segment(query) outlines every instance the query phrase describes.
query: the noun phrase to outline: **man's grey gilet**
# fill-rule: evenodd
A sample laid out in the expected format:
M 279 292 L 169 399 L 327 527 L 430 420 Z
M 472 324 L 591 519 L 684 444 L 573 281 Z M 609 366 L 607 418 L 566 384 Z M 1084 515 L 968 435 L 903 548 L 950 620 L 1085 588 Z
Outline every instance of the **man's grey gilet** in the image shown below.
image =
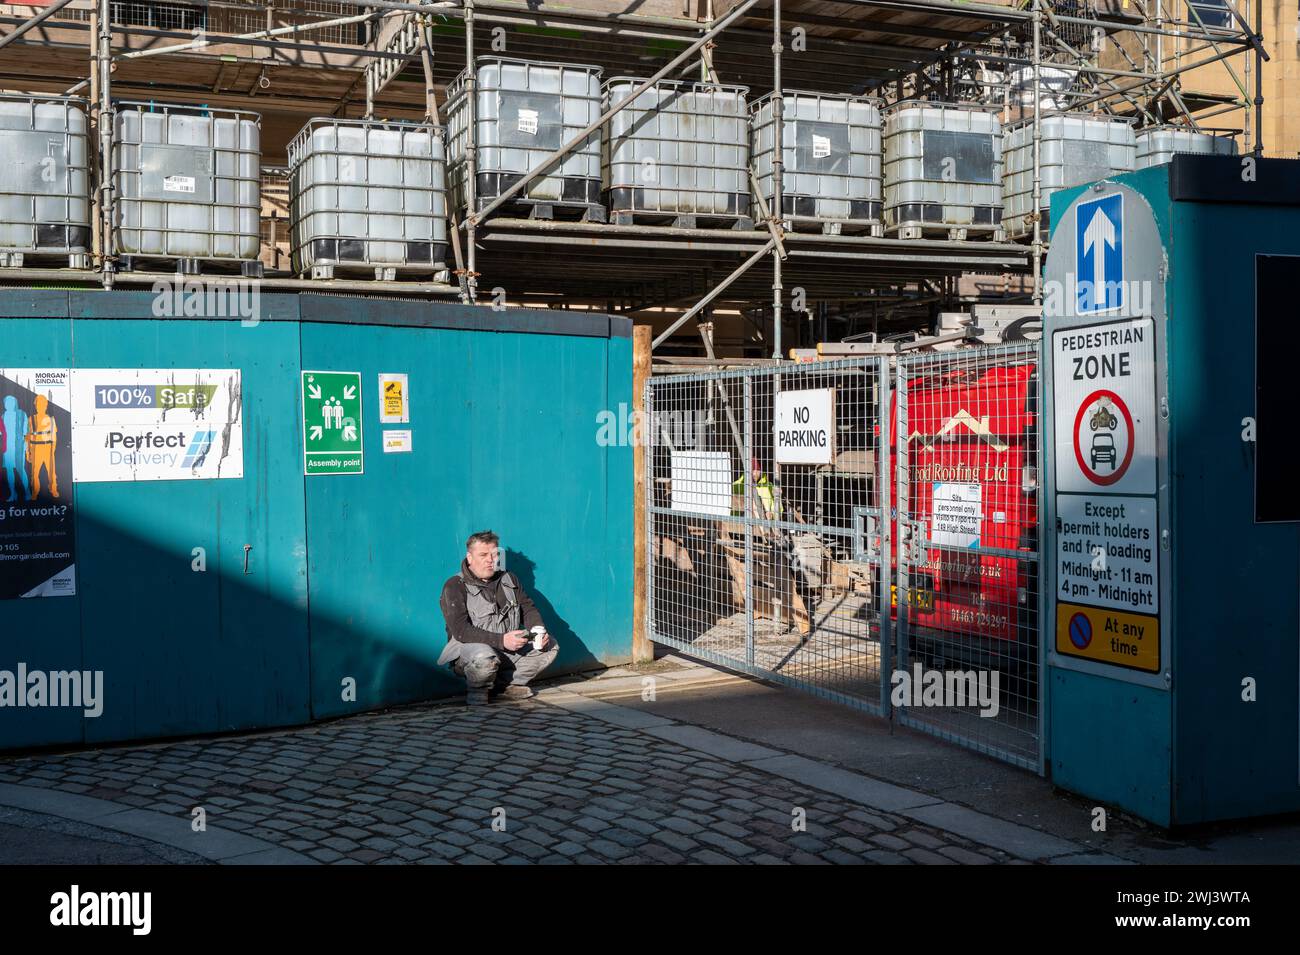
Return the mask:
M 466 606 L 472 625 L 489 632 L 501 634 L 520 629 L 521 612 L 517 598 L 515 578 L 509 573 L 503 573 L 498 585 L 504 592 L 507 601 L 505 607 L 499 607 L 495 600 L 485 594 L 485 586 L 470 579 L 462 572 L 459 577 L 466 589 Z M 439 657 L 438 664 L 445 665 L 458 659 L 463 643 L 449 636 L 447 646 Z

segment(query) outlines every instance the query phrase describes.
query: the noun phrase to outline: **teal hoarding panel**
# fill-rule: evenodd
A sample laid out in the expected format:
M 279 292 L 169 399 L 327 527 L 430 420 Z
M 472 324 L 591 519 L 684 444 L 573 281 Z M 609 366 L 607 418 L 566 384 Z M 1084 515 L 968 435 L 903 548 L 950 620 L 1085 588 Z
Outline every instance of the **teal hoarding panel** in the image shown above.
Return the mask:
M 466 359 L 476 332 L 306 323 L 302 329 L 303 368 L 361 372 L 365 472 L 361 474 L 317 475 L 306 478 L 311 623 L 313 716 L 322 717 L 369 709 L 381 704 L 418 700 L 449 691 L 454 684 L 434 665 L 445 641 L 437 603 L 449 556 L 455 555 L 461 516 L 475 490 L 467 464 L 474 453 L 467 405 L 474 397 L 467 388 Z M 382 372 L 409 373 L 411 423 L 395 427 L 412 431 L 411 452 L 383 454 L 378 399 L 378 375 Z
M 1069 428 L 1088 391 L 1088 371 L 1063 359 L 1067 331 L 1146 317 L 1147 349 L 1126 349 L 1126 361 L 1107 386 L 1126 396 L 1147 428 L 1146 475 L 1127 489 L 1122 508 L 1141 495 L 1153 516 L 1148 555 L 1139 569 L 1154 578 L 1143 582 L 1167 623 L 1166 580 L 1173 570 L 1159 548 L 1164 457 L 1159 450 L 1163 430 L 1157 410 L 1163 361 L 1158 357 L 1165 328 L 1165 302 L 1158 292 L 1167 224 L 1158 204 L 1127 181 L 1129 191 L 1109 182 L 1101 188 L 1084 187 L 1053 198 L 1053 222 L 1057 228 L 1044 276 L 1044 366 L 1047 375 L 1043 446 L 1047 449 L 1045 502 L 1047 573 L 1043 586 L 1050 604 L 1044 633 L 1050 670 L 1046 681 L 1051 777 L 1056 784 L 1089 797 L 1108 810 L 1121 808 L 1163 825 L 1170 825 L 1172 804 L 1172 702 L 1164 674 L 1170 669 L 1162 635 L 1136 668 L 1099 629 L 1091 656 L 1076 652 L 1058 629 L 1073 609 L 1082 610 L 1100 625 L 1121 626 L 1128 621 L 1152 630 L 1150 617 L 1135 617 L 1145 609 L 1135 597 L 1118 606 L 1096 593 L 1073 599 L 1079 572 L 1068 569 L 1070 551 L 1061 549 L 1060 507 L 1069 505 L 1077 515 L 1081 500 L 1092 506 L 1115 506 L 1103 481 L 1090 481 L 1085 466 L 1070 453 Z M 1094 311 L 1075 285 L 1093 279 L 1092 273 L 1079 274 L 1086 243 L 1074 207 L 1086 203 L 1086 216 L 1095 217 L 1103 203 L 1119 204 L 1114 248 L 1123 258 L 1123 270 L 1106 268 L 1107 279 L 1125 283 L 1120 303 L 1110 313 Z M 1111 553 L 1121 553 L 1136 529 L 1116 523 L 1103 534 Z M 1140 178 L 1149 185 L 1161 179 L 1144 171 Z M 1101 251 L 1100 244 L 1091 252 L 1091 266 Z M 1101 387 L 1097 371 L 1091 387 Z
M 1242 438 L 1255 406 L 1255 254 L 1300 255 L 1300 207 L 1174 202 L 1170 292 L 1171 453 L 1174 463 L 1174 569 L 1177 580 L 1174 707 L 1175 727 L 1176 821 L 1188 823 L 1300 809 L 1300 604 L 1300 524 L 1256 524 L 1254 518 L 1255 444 Z M 1259 320 L 1294 324 L 1295 298 Z M 1254 702 L 1243 700 L 1243 680 L 1255 682 Z M 1294 426 L 1286 426 L 1285 441 L 1295 441 Z
M 1167 692 L 1115 681 L 1080 672 L 1051 667 L 1049 692 L 1052 700 L 1052 739 L 1051 774 L 1054 784 L 1100 802 L 1105 808 L 1118 806 L 1161 825 L 1170 825 L 1171 796 L 1169 771 L 1171 715 Z
M 1126 185 L 1145 196 L 1149 202 L 1161 235 L 1168 235 L 1170 224 L 1170 213 L 1167 188 L 1167 165 L 1151 167 L 1131 173 L 1117 175 L 1106 181 Z M 1075 200 L 1092 189 L 1092 184 L 1056 190 L 1050 197 L 1050 221 L 1053 234 L 1066 218 L 1066 211 Z M 1074 218 L 1069 216 L 1072 228 Z
M 454 691 L 460 684 L 435 662 L 447 639 L 437 600 L 444 580 L 457 572 L 468 534 L 490 527 L 501 536 L 505 563 L 530 592 L 562 648 L 553 673 L 627 658 L 631 647 L 631 447 L 602 448 L 597 442 L 597 412 L 609 406 L 610 349 L 619 347 L 623 401 L 630 395 L 630 339 L 553 334 L 303 324 L 303 367 L 361 372 L 366 466 L 365 474 L 312 477 L 307 484 L 314 715 L 332 715 Z M 383 454 L 378 399 L 379 373 L 408 374 L 411 422 L 388 428 L 411 431 L 411 452 Z M 611 460 L 621 469 L 619 485 L 609 486 Z M 348 680 L 355 681 L 355 699 L 344 698 Z
M 20 662 L 30 671 L 65 671 L 82 669 L 81 603 L 77 597 L 54 597 L 37 599 L 3 601 L 0 631 L 0 669 L 16 674 Z M 9 368 L 68 368 L 72 360 L 72 338 L 65 292 L 31 293 L 27 302 L 3 302 L 0 306 L 0 329 L 3 333 L 1 366 Z M 15 708 L 0 709 L 0 747 L 11 738 L 33 746 L 81 742 L 83 730 L 83 713 L 77 708 Z
M 610 626 L 608 599 L 615 582 L 610 579 L 610 556 L 631 552 L 630 538 L 622 547 L 606 548 L 609 495 L 630 513 L 630 496 L 609 485 L 609 461 L 628 450 L 600 446 L 596 410 L 609 407 L 607 344 L 604 340 L 543 338 L 508 334 L 482 338 L 475 350 L 473 377 L 501 381 L 501 387 L 473 404 L 472 417 L 475 433 L 516 434 L 516 439 L 476 455 L 473 471 L 477 485 L 487 491 L 482 509 L 470 516 L 470 522 L 502 532 L 508 570 L 516 573 L 537 604 L 547 626 L 561 646 L 557 669 L 589 668 L 595 661 L 618 656 L 621 631 Z M 449 563 L 463 553 L 463 545 L 446 556 Z
M 437 601 L 442 582 L 456 570 L 468 533 L 491 525 L 502 535 L 508 565 L 525 581 L 564 648 L 555 672 L 629 658 L 631 634 L 632 450 L 626 442 L 606 448 L 597 442 L 597 413 L 631 401 L 630 323 L 597 315 L 464 308 L 442 304 L 261 294 L 259 321 L 155 318 L 152 293 L 0 291 L 6 345 L 0 367 L 239 369 L 241 381 L 244 461 L 242 478 L 77 483 L 77 597 L 0 601 L 0 669 L 102 670 L 104 714 L 86 720 L 78 709 L 0 710 L 0 748 L 160 737 L 279 725 L 459 692 L 460 682 L 435 663 L 446 639 Z M 350 370 L 361 374 L 365 474 L 303 477 L 302 369 Z M 380 426 L 379 373 L 409 375 L 410 423 Z M 412 431 L 411 452 L 384 454 L 382 437 L 387 430 Z M 207 571 L 194 570 L 196 548 L 203 548 Z M 355 700 L 343 699 L 348 679 L 356 682 Z
M 142 301 L 138 319 L 74 319 L 78 368 L 229 368 L 242 370 L 244 477 L 231 479 L 78 483 L 79 542 L 86 668 L 104 670 L 106 704 L 103 716 L 86 724 L 87 741 L 175 735 L 295 723 L 306 720 L 307 629 L 300 441 L 290 401 L 277 394 L 279 382 L 297 378 L 297 326 L 289 322 L 152 321 L 145 296 L 128 296 Z M 206 572 L 194 570 L 195 548 L 205 549 Z M 121 293 L 113 293 L 113 304 L 122 308 Z

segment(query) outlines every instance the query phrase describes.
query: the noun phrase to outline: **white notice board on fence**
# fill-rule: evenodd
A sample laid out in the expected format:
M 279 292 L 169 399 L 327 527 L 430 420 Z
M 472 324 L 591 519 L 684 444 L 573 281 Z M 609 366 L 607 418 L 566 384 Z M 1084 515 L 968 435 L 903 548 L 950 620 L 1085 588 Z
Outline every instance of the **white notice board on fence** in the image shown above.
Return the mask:
M 671 509 L 727 517 L 731 510 L 731 454 L 727 452 L 675 451 L 671 451 Z
M 831 464 L 834 456 L 834 388 L 779 392 L 777 395 L 773 431 L 774 460 L 779 464 Z

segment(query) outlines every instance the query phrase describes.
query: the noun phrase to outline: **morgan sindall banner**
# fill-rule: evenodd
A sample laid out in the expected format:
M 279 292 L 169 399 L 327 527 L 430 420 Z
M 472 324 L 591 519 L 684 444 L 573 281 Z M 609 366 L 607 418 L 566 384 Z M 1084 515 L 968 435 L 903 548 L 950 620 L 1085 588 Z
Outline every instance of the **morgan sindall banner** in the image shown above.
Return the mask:
M 0 599 L 42 596 L 75 596 L 75 558 L 73 492 L 72 427 L 70 404 L 70 372 L 66 369 L 0 369 L 0 475 L 3 479 L 0 501 Z
M 243 477 L 241 372 L 237 369 L 73 369 L 72 373 L 73 445 L 74 465 L 78 482 L 238 478 Z

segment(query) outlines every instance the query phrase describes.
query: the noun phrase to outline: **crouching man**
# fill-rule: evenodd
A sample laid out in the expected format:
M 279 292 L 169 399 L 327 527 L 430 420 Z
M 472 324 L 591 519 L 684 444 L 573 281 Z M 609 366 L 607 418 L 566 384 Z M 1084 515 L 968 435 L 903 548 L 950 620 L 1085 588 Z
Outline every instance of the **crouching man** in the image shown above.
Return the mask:
M 458 574 L 446 580 L 439 602 L 449 638 L 437 664 L 451 665 L 455 673 L 466 680 L 468 705 L 488 704 L 491 694 L 510 701 L 535 696 L 529 684 L 554 661 L 559 648 L 549 634 L 530 632 L 536 627 L 543 627 L 541 616 L 513 573 L 496 570 L 499 539 L 492 531 L 481 531 L 469 536 L 465 558 Z

